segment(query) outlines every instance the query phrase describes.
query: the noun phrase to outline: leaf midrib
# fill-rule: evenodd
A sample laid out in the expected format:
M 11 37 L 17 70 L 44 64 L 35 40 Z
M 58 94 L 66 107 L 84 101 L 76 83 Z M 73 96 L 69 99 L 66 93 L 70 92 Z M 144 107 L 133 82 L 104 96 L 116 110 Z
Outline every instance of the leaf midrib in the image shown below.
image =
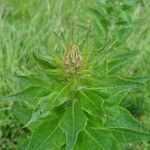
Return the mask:
M 109 131 L 107 132 L 114 131 L 121 132 L 121 133 L 124 131 L 120 131 L 123 129 L 131 131 L 140 133 L 141 134 L 147 134 L 145 135 L 150 136 L 150 134 L 145 132 L 143 132 L 136 130 L 128 128 L 121 127 L 123 128 L 119 127 L 120 128 L 116 127 L 110 127 L 106 128 L 94 127 L 90 127 L 91 129 L 98 130 Z M 126 133 L 129 134 L 134 135 L 131 133 Z M 118 129 L 118 130 L 117 131 L 117 129 Z
M 100 144 L 99 143 L 86 129 L 84 130 L 87 135 L 96 143 L 104 150 L 105 150 L 103 146 Z
M 100 113 L 101 115 L 101 112 L 94 102 L 84 93 L 82 91 L 81 94 L 87 98 L 96 108 Z

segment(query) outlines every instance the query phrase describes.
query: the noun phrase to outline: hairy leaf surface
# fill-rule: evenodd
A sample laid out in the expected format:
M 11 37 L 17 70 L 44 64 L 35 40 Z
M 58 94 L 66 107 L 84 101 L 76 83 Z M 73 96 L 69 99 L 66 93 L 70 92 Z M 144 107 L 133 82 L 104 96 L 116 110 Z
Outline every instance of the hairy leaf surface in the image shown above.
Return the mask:
M 116 150 L 118 149 L 117 142 L 114 137 L 110 134 L 102 130 L 98 129 L 85 129 L 84 132 L 81 133 L 79 137 L 78 141 L 75 147 L 75 150 L 82 150 L 80 149 L 85 150 Z
M 43 122 L 43 124 L 36 129 L 35 130 L 32 135 L 30 139 L 29 143 L 26 149 L 27 150 L 51 150 L 61 147 L 65 142 L 65 136 L 61 130 L 59 129 L 58 124 L 58 119 L 52 119 L 51 118 L 47 119 L 47 120 Z
M 91 92 L 80 92 L 78 96 L 79 96 L 79 98 L 81 105 L 82 109 L 90 114 L 94 116 L 100 117 L 103 113 L 103 107 L 102 109 L 103 100 L 102 98 L 95 94 Z
M 13 95 L 7 96 L 1 96 L 0 99 L 5 100 L 27 100 L 34 99 L 39 97 L 43 97 L 50 94 L 51 91 L 50 90 L 45 88 L 41 86 L 32 86 L 28 88 L 19 93 Z
M 85 115 L 81 109 L 79 103 L 77 102 L 72 102 L 72 103 L 67 109 L 65 113 L 63 118 L 60 123 L 60 127 L 66 134 L 66 150 L 72 150 L 76 142 L 77 141 L 78 133 L 84 129 L 87 123 L 87 119 Z
M 50 63 L 50 62 L 39 57 L 34 53 L 33 52 L 33 56 L 36 62 L 42 67 L 46 69 L 57 69 L 57 67 L 58 66 L 54 65 L 54 63 Z
M 150 138 L 150 135 L 148 130 L 142 125 L 135 120 L 128 111 L 121 107 L 117 106 L 115 108 L 115 106 L 111 108 L 107 108 L 105 112 L 106 114 L 106 120 L 105 125 L 111 130 L 113 134 L 119 142 L 129 142 L 138 141 Z

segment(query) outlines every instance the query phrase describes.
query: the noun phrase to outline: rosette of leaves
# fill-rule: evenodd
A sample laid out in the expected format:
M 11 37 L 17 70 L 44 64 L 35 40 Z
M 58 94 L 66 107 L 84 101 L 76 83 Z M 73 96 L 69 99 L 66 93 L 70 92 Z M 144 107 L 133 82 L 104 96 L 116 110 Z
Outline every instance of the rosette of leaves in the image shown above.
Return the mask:
M 121 101 L 129 92 L 142 86 L 146 78 L 138 77 L 123 77 L 117 76 L 117 71 L 112 71 L 113 67 L 120 63 L 113 63 L 115 58 L 117 59 L 117 56 L 112 59 L 108 64 L 105 60 L 105 55 L 103 55 L 88 49 L 80 51 L 78 47 L 72 44 L 61 56 L 57 54 L 47 59 L 36 54 L 32 55 L 38 64 L 37 72 L 29 75 L 18 75 L 17 80 L 20 85 L 21 91 L 13 95 L 7 96 L 1 96 L 1 100 L 14 100 L 14 103 L 12 107 L 13 112 L 18 119 L 23 124 L 23 128 L 28 128 L 32 133 L 26 138 L 22 144 L 20 144 L 18 149 L 29 150 L 87 150 L 115 150 L 119 149 L 118 145 L 121 143 L 126 143 L 137 142 L 150 139 L 150 134 L 148 130 L 134 119 L 128 111 L 119 105 Z M 126 54 L 125 60 L 128 60 Z M 129 58 L 132 55 L 128 55 Z

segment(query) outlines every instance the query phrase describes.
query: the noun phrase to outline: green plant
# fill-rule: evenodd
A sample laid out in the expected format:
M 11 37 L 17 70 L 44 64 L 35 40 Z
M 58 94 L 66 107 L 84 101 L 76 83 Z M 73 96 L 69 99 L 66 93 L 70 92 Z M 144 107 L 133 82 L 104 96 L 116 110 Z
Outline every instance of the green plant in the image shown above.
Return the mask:
M 84 113 L 88 119 L 87 123 L 87 127 L 78 134 L 78 139 L 75 145 L 74 149 L 98 149 L 94 143 L 91 147 L 86 143 L 93 143 L 88 137 L 85 131 L 92 132 L 96 140 L 101 132 L 101 142 L 103 137 L 108 144 L 110 140 L 115 143 L 111 135 L 120 143 L 132 142 L 133 137 L 136 141 L 147 139 L 146 137 L 141 137 L 135 136 L 138 127 L 131 120 L 134 118 L 129 117 L 122 119 L 121 117 L 118 119 L 119 111 L 115 113 L 114 109 L 120 110 L 120 102 L 124 106 L 134 115 L 138 114 L 141 118 L 141 111 L 148 115 L 143 116 L 143 121 L 149 126 L 149 88 L 145 86 L 139 89 L 145 79 L 135 76 L 149 75 L 149 36 L 148 13 L 145 8 L 149 11 L 149 1 L 145 0 L 145 5 L 141 4 L 137 7 L 137 3 L 143 0 L 127 0 L 121 1 L 97 0 L 97 3 L 81 0 L 76 1 L 72 0 L 56 1 L 47 0 L 43 1 L 37 0 L 25 0 L 18 2 L 18 0 L 1 0 L 2 4 L 2 15 L 1 19 L 0 28 L 1 35 L 0 42 L 0 55 L 1 59 L 0 68 L 0 75 L 1 79 L 0 88 L 0 93 L 5 94 L 11 91 L 16 92 L 17 90 L 16 86 L 11 82 L 10 77 L 19 68 L 20 72 L 28 71 L 18 77 L 17 83 L 20 83 L 20 91 L 26 91 L 18 95 L 9 97 L 7 99 L 12 101 L 1 101 L 0 104 L 0 139 L 0 149 L 16 149 L 17 145 L 24 141 L 19 147 L 19 149 L 26 149 L 30 139 L 32 142 L 31 149 L 33 149 L 33 143 L 35 143 L 35 149 L 45 149 L 39 146 L 52 127 L 58 123 L 51 122 L 50 118 L 57 118 L 61 120 L 64 114 L 71 106 L 71 98 L 75 97 L 75 102 L 79 102 Z M 82 57 L 77 64 L 78 76 L 74 75 L 74 67 L 68 66 L 64 59 L 66 52 L 62 52 L 64 45 L 69 41 L 71 41 L 80 47 Z M 34 58 L 44 69 L 38 67 L 32 63 L 31 54 L 30 50 L 35 49 L 33 42 L 37 48 L 40 44 L 40 51 L 44 54 L 49 51 L 51 58 L 43 56 L 51 62 L 56 61 L 54 64 L 40 61 L 35 54 Z M 55 102 L 50 102 L 61 90 L 66 83 L 69 82 L 68 86 L 69 90 L 64 91 Z M 59 124 L 60 133 L 63 136 L 61 149 L 65 149 L 65 129 Z M 126 139 L 121 140 L 125 129 L 123 128 L 129 128 Z M 55 145 L 55 138 L 51 137 L 53 141 L 45 144 Z M 141 99 L 145 104 L 146 108 L 141 109 Z M 47 89 L 51 89 L 50 96 L 43 96 L 47 94 Z M 121 124 L 114 123 L 114 119 L 121 120 Z M 130 149 L 135 148 L 136 143 L 130 144 Z M 85 13 L 85 8 L 90 6 L 89 13 Z M 134 136 L 129 140 L 130 130 Z M 141 128 L 140 133 L 148 132 Z M 52 54 L 52 49 L 56 50 L 55 55 Z M 39 131 L 37 138 L 32 139 Z M 139 13 L 142 18 L 135 17 Z M 122 136 L 117 138 L 116 132 Z M 87 102 L 92 99 L 90 104 L 82 102 Z M 62 98 L 60 104 L 57 100 Z M 131 31 L 135 28 L 135 34 Z M 99 87 L 99 89 L 93 89 L 93 87 Z M 129 146 L 125 144 L 125 150 Z M 138 24 L 141 28 L 136 28 Z M 51 33 L 55 30 L 55 35 Z M 122 122 L 127 122 L 122 126 Z M 0 99 L 6 99 L 5 96 Z M 134 7 L 136 10 L 133 14 Z M 4 9 L 7 13 L 3 13 Z M 47 47 L 51 47 L 50 51 Z M 73 79 L 77 78 L 77 82 Z M 77 86 L 77 90 L 73 89 Z M 31 134 L 31 138 L 27 136 Z M 46 124 L 50 122 L 49 126 Z M 145 142 L 144 145 L 149 144 Z M 110 115 L 113 110 L 114 112 Z
M 36 150 L 45 149 L 88 150 L 86 149 L 95 150 L 113 150 L 111 149 L 118 150 L 118 143 L 127 143 L 136 142 L 149 139 L 150 137 L 148 130 L 135 120 L 128 111 L 119 105 L 123 97 L 130 91 L 135 90 L 143 85 L 143 82 L 147 79 L 140 77 L 123 77 L 117 75 L 113 72 L 110 72 L 115 63 L 112 65 L 106 62 L 106 57 L 105 52 L 99 52 L 99 50 L 84 49 L 80 50 L 76 45 L 70 44 L 69 48 L 65 49 L 61 52 L 55 51 L 51 52 L 51 56 L 45 57 L 35 53 L 33 55 L 34 59 L 39 65 L 32 74 L 24 75 L 17 75 L 17 80 L 22 90 L 16 94 L 8 96 L 1 96 L 0 100 L 14 100 L 13 111 L 15 115 L 23 125 L 23 128 L 28 128 L 32 134 L 25 139 L 23 143 L 19 145 L 19 149 Z M 133 58 L 133 53 L 129 52 L 124 56 Z M 112 58 L 122 57 L 121 55 Z

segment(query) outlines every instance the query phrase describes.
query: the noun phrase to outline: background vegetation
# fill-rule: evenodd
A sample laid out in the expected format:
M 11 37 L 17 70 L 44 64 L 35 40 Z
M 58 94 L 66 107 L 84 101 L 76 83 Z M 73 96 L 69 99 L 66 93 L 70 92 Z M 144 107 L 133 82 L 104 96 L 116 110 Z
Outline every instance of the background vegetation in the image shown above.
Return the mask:
M 60 51 L 70 43 L 74 43 L 85 49 L 87 47 L 93 49 L 99 49 L 101 52 L 106 51 L 113 51 L 112 56 L 107 60 L 108 68 L 114 66 L 108 73 L 119 72 L 120 74 L 136 76 L 144 76 L 149 77 L 150 73 L 150 4 L 150 0 L 111 0 L 113 1 L 105 0 L 79 0 L 29 0 L 0 0 L 0 95 L 2 95 L 14 92 L 19 88 L 14 79 L 14 73 L 29 74 L 31 70 L 35 69 L 31 66 L 36 66 L 31 54 L 35 50 L 45 55 L 50 54 L 54 50 Z M 16 149 L 19 142 L 21 142 L 29 131 L 23 128 L 21 123 L 19 123 L 18 119 L 14 114 L 15 109 L 12 109 L 12 104 L 4 102 L 0 102 L 0 149 L 5 150 L 12 149 Z M 125 106 L 132 114 L 150 129 L 150 87 L 148 81 L 142 88 L 124 96 L 121 105 Z M 150 149 L 150 145 L 147 141 L 142 143 L 127 145 L 123 145 L 121 149 L 129 149 L 146 150 Z M 119 65 L 115 65 L 119 62 L 123 62 Z

